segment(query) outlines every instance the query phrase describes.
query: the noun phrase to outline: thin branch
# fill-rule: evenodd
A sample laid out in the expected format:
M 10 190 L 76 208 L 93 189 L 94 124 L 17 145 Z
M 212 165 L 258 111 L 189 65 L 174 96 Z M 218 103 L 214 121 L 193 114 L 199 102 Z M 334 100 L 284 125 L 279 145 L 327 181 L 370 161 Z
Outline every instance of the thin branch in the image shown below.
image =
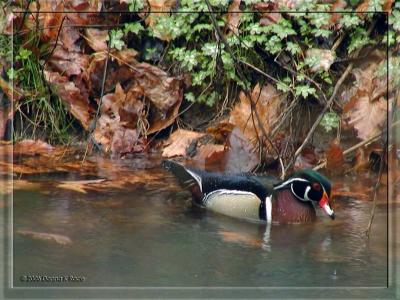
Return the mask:
M 249 63 L 243 60 L 239 60 L 239 62 L 245 65 L 246 65 L 254 70 L 268 78 L 276 83 L 280 83 L 279 82 L 277 79 L 266 73 L 260 69 Z
M 337 94 L 341 86 L 345 80 L 352 70 L 354 65 L 350 63 L 340 78 L 337 82 L 334 88 L 333 92 L 331 96 L 311 128 L 308 134 L 301 145 L 296 151 L 291 161 L 287 166 L 285 171 L 287 171 L 294 163 L 298 155 L 299 155 L 311 138 L 313 134 L 323 117 L 326 112 L 334 102 Z M 376 21 L 372 23 L 367 31 L 367 35 L 369 36 L 375 26 Z M 360 49 L 355 52 L 354 57 L 357 57 L 360 51 Z
M 340 88 L 344 81 L 350 73 L 353 68 L 353 64 L 350 64 L 340 78 L 336 84 L 333 92 L 330 98 L 325 105 L 323 109 L 314 123 L 310 130 L 308 134 L 301 145 L 296 151 L 291 162 L 288 164 L 285 171 L 287 171 L 294 163 L 297 157 L 301 152 L 304 148 L 311 138 L 313 134 L 323 117 L 325 113 L 330 107 L 334 100 Z
M 389 131 L 388 133 L 385 140 L 383 150 L 383 154 L 381 158 L 379 172 L 378 179 L 374 187 L 373 207 L 372 207 L 371 211 L 370 218 L 366 231 L 367 238 L 369 238 L 373 221 L 374 219 L 377 203 L 377 194 L 380 184 L 383 172 L 385 162 L 388 158 L 389 146 L 388 148 L 389 142 Z M 397 103 L 399 92 L 397 91 L 392 104 L 391 111 L 392 113 L 391 118 L 392 123 L 395 117 L 395 112 L 397 107 Z M 389 99 L 389 82 L 387 82 L 386 98 Z M 395 124 L 399 122 L 400 121 L 393 123 L 390 127 L 390 128 L 394 127 Z M 388 63 L 388 57 L 387 59 L 387 65 Z M 389 122 L 389 120 L 386 121 Z
M 219 27 L 213 10 L 209 0 L 205 0 L 208 8 L 213 25 L 217 34 L 219 38 L 222 42 L 232 58 L 234 62 L 235 68 L 237 72 L 239 77 L 244 83 L 247 82 L 246 78 L 241 67 L 240 62 L 233 52 L 231 48 L 227 42 Z M 256 109 L 256 106 L 254 102 L 248 89 L 245 87 L 244 91 L 249 100 L 251 104 L 251 110 L 252 118 L 255 116 L 259 127 L 265 139 L 272 143 L 264 127 L 261 119 Z M 262 141 L 258 135 L 257 130 L 255 125 L 254 128 L 256 131 L 258 139 L 260 145 L 262 145 Z M 280 157 L 279 153 L 274 146 L 273 148 L 277 153 L 278 157 Z M 281 171 L 284 172 L 284 170 Z
M 96 141 L 93 136 L 93 132 L 95 131 L 100 114 L 103 99 L 105 88 L 105 83 L 107 75 L 108 65 L 108 63 L 110 56 L 111 41 L 112 41 L 111 33 L 109 30 L 109 39 L 107 51 L 107 54 L 104 67 L 103 74 L 102 82 L 101 91 L 100 97 L 96 114 L 89 127 L 89 138 L 92 143 L 97 147 L 97 149 L 101 151 L 101 147 Z M 89 146 L 88 144 L 87 147 Z
M 388 139 L 386 139 L 384 145 L 383 150 L 384 148 L 383 154 L 381 158 L 380 165 L 377 182 L 376 183 L 374 187 L 373 204 L 371 211 L 370 218 L 365 234 L 366 234 L 367 238 L 369 238 L 375 214 L 375 212 L 377 204 L 377 194 L 380 184 L 382 177 L 384 167 L 386 158 L 387 158 L 388 146 Z
M 387 130 L 385 130 L 375 135 L 370 138 L 359 143 L 343 151 L 343 155 L 346 155 L 353 152 L 358 149 L 379 139 L 386 131 Z M 312 169 L 314 170 L 318 170 L 323 168 L 326 167 L 327 161 L 326 163 L 326 160 Z M 400 121 L 392 125 L 391 127 L 393 127 L 399 124 L 400 124 Z

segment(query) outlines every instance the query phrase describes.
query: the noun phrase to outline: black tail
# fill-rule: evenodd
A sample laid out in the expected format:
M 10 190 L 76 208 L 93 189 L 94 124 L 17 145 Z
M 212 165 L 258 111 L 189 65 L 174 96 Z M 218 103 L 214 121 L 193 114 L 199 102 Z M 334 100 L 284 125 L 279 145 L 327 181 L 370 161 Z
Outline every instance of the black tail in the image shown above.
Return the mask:
M 201 185 L 201 180 L 200 176 L 193 171 L 186 168 L 182 165 L 173 161 L 169 160 L 164 160 L 162 163 L 163 168 L 170 172 L 177 178 L 179 182 L 182 187 L 189 190 L 192 194 L 196 200 L 200 200 L 202 198 Z

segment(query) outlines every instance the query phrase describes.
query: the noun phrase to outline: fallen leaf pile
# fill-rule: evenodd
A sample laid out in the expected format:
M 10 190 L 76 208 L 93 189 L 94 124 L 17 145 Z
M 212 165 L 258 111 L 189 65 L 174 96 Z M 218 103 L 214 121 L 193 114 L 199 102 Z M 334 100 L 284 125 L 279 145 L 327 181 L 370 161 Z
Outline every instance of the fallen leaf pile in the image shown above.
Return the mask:
M 108 5 L 101 0 L 90 1 L 86 0 L 62 1 L 37 0 L 29 3 L 29 10 L 37 13 L 27 15 L 23 25 L 17 21 L 23 18 L 22 14 L 11 15 L 2 30 L 6 33 L 12 19 L 16 25 L 21 24 L 21 33 L 27 33 L 39 24 L 40 39 L 49 49 L 49 55 L 45 56 L 44 75 L 54 92 L 62 99 L 68 110 L 80 123 L 84 129 L 90 132 L 94 129 L 93 135 L 96 142 L 104 151 L 119 155 L 136 152 L 143 152 L 146 147 L 146 136 L 163 129 L 173 123 L 177 115 L 183 96 L 181 79 L 169 76 L 166 72 L 155 66 L 139 62 L 136 58 L 137 53 L 133 48 L 113 49 L 108 53 L 109 36 L 107 27 L 104 29 L 90 26 L 99 24 L 112 27 L 120 22 L 117 14 L 97 14 Z M 146 5 L 151 10 L 169 11 L 177 2 L 170 1 L 149 1 Z M 113 9 L 123 9 L 124 1 L 114 3 Z M 5 123 L 1 121 L 0 134 L 4 133 Z M 151 23 L 156 22 L 148 17 L 145 22 Z M 67 11 L 70 13 L 51 13 L 54 11 Z M 39 49 L 29 49 L 34 53 L 40 53 Z M 8 120 L 10 116 L 4 116 L 3 120 Z M 157 14 L 151 18 L 158 18 Z

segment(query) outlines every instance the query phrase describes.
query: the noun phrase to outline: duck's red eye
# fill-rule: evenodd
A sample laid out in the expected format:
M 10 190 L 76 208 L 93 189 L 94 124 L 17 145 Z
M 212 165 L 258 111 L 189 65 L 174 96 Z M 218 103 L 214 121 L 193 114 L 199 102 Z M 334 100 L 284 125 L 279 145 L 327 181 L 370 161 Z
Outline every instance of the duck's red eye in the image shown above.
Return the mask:
M 319 183 L 313 183 L 312 186 L 313 189 L 318 191 L 321 190 L 321 187 Z

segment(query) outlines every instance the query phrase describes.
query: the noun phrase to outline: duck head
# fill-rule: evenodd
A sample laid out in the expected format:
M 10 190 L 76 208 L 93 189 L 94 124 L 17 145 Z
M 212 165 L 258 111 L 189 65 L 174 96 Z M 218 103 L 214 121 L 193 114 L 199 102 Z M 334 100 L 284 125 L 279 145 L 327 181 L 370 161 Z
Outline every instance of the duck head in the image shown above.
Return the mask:
M 285 181 L 279 183 L 274 185 L 274 190 L 290 189 L 293 195 L 299 200 L 305 202 L 311 202 L 313 205 L 318 204 L 330 218 L 334 219 L 335 217 L 334 211 L 332 209 L 329 204 L 329 200 L 331 193 L 331 183 L 326 177 L 319 173 L 313 170 L 309 169 L 305 169 L 295 173 Z

